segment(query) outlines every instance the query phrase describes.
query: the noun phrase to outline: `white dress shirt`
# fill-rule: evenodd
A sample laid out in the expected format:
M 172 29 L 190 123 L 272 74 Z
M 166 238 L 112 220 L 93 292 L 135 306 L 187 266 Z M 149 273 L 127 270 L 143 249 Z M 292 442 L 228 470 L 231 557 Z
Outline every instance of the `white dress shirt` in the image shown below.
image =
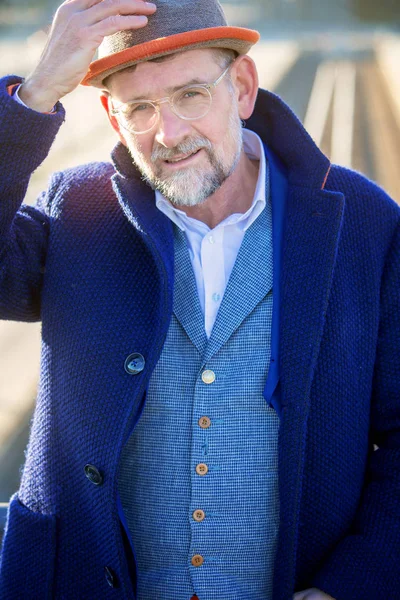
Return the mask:
M 251 207 L 244 213 L 236 213 L 229 216 L 212 230 L 203 222 L 188 216 L 184 211 L 175 207 L 161 193 L 156 192 L 156 207 L 172 220 L 185 234 L 196 281 L 200 303 L 204 316 L 205 331 L 209 338 L 231 273 L 243 239 L 246 231 L 263 210 L 266 204 L 266 178 L 268 166 L 262 142 L 259 136 L 250 130 L 244 129 L 243 134 L 244 150 L 250 159 L 259 160 L 259 176 L 253 201 Z

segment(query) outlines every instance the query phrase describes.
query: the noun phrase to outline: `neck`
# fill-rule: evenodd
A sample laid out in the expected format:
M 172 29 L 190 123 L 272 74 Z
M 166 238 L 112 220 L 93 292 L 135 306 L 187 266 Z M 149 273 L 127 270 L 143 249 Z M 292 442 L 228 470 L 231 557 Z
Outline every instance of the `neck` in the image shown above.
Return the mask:
M 203 203 L 201 205 L 190 207 L 185 207 L 179 206 L 178 208 L 183 211 L 189 216 L 205 223 L 212 229 L 229 216 L 236 213 L 245 213 L 250 207 L 253 201 L 258 179 L 259 169 L 259 161 L 249 159 L 243 150 L 239 162 L 235 170 L 219 189 Z

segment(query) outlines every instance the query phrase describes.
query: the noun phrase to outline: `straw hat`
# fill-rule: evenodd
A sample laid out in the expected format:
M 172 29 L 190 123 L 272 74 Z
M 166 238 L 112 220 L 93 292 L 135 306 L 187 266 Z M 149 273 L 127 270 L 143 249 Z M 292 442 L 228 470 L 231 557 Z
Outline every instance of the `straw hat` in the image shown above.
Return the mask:
M 157 11 L 149 17 L 148 24 L 143 28 L 136 30 L 122 31 L 105 38 L 99 48 L 97 61 L 92 62 L 82 84 L 104 88 L 103 82 L 106 77 L 122 69 L 150 59 L 185 50 L 209 47 L 214 48 L 225 48 L 234 50 L 245 55 L 260 38 L 260 34 L 256 31 L 244 28 L 228 26 L 221 6 L 218 0 L 152 0 L 157 6 Z

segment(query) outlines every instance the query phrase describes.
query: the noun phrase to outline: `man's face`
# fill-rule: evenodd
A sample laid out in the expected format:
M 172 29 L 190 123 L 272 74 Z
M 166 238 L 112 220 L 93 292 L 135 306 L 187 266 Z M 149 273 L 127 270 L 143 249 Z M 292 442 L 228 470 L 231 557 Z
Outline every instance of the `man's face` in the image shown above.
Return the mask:
M 151 187 L 158 190 L 174 204 L 180 206 L 194 206 L 203 202 L 221 187 L 237 166 L 242 150 L 242 130 L 236 95 L 228 73 L 219 85 L 211 92 L 213 97 L 211 109 L 206 116 L 194 121 L 183 120 L 173 113 L 168 102 L 160 105 L 160 119 L 150 132 L 137 135 L 121 129 L 121 133 L 135 164 Z M 172 88 L 184 86 L 196 79 L 200 83 L 213 83 L 224 71 L 217 63 L 211 50 L 203 49 L 190 51 L 175 55 L 160 63 L 150 62 L 139 64 L 134 72 L 124 71 L 113 76 L 110 90 L 115 104 L 125 103 L 135 98 L 154 100 L 170 95 Z

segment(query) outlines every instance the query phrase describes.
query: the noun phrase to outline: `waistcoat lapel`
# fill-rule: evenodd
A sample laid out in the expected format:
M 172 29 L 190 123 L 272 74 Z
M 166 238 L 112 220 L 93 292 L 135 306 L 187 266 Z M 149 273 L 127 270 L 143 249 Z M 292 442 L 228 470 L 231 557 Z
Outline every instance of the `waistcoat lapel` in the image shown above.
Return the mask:
M 176 226 L 174 226 L 175 268 L 174 298 L 173 305 L 173 312 L 185 330 L 192 342 L 198 349 L 202 355 L 207 341 L 204 324 L 204 318 L 200 304 L 195 277 L 188 250 L 184 233 Z
M 273 275 L 272 228 L 272 213 L 267 193 L 267 202 L 266 207 L 246 232 L 230 277 L 226 289 L 203 359 L 204 363 L 212 357 L 238 328 L 243 321 L 254 309 L 257 305 L 272 289 Z

